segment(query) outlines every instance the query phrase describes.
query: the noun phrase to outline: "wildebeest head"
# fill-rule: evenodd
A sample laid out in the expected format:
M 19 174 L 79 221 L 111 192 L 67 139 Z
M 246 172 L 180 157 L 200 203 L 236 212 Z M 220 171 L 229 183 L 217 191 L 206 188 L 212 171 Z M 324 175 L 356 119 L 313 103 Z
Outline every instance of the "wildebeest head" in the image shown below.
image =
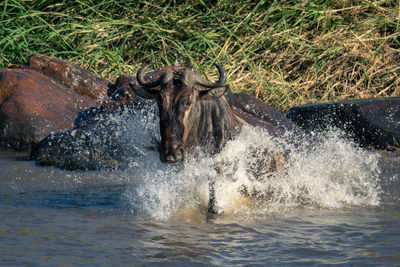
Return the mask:
M 203 109 L 205 104 L 210 110 L 210 104 L 206 104 L 218 99 L 226 92 L 228 86 L 224 85 L 226 81 L 226 72 L 220 65 L 214 64 L 217 68 L 219 72 L 219 78 L 217 82 L 213 83 L 207 81 L 201 77 L 194 71 L 186 68 L 175 69 L 171 68 L 165 68 L 161 75 L 155 79 L 145 80 L 145 72 L 153 63 L 144 66 L 138 71 L 137 76 L 138 85 L 131 83 L 130 85 L 139 96 L 146 98 L 156 99 L 159 108 L 161 141 L 160 154 L 160 158 L 162 162 L 170 164 L 176 164 L 182 162 L 184 155 L 184 151 L 189 147 L 204 144 L 204 136 L 200 136 L 202 131 L 206 131 L 208 129 L 198 129 L 210 127 L 201 126 L 204 114 Z

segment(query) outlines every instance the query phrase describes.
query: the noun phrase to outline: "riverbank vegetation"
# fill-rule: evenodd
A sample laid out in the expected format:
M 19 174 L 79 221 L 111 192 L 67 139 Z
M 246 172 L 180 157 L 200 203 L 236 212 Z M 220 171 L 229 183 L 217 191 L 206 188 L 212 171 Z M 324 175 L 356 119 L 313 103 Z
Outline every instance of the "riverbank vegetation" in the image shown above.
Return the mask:
M 223 64 L 228 74 L 229 83 L 234 92 L 246 92 L 267 102 L 283 112 L 295 105 L 355 98 L 400 96 L 400 5 L 398 0 L 367 1 L 355 0 L 340 0 L 246 1 L 236 0 L 204 1 L 176 1 L 68 0 L 58 1 L 36 0 L 5 0 L 0 2 L 0 68 L 6 68 L 8 64 L 25 63 L 29 55 L 37 52 L 60 58 L 89 69 L 97 75 L 113 81 L 122 73 L 134 75 L 142 64 L 152 61 L 164 64 L 192 65 L 210 79 L 216 79 L 217 73 L 211 63 L 216 62 Z

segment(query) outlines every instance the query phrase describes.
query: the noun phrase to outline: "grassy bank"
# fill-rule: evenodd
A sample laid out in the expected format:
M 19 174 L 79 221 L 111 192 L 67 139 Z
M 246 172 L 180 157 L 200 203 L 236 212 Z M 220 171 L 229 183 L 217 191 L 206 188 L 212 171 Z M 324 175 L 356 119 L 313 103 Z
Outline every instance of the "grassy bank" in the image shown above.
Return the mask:
M 284 111 L 295 105 L 352 98 L 400 96 L 400 1 L 361 1 L 353 0 L 319 1 L 315 0 L 273 1 L 194 1 L 152 1 L 92 0 L 36 1 L 20 0 L 3 0 L 0 4 L 0 69 L 11 63 L 24 63 L 29 55 L 38 52 L 64 59 L 87 68 L 98 75 L 114 81 L 119 74 L 125 73 L 134 75 L 142 64 L 151 61 L 172 65 L 177 59 L 180 64 L 192 65 L 212 79 L 217 75 L 211 63 L 216 62 L 222 63 L 228 72 L 229 82 L 234 91 L 249 93 Z

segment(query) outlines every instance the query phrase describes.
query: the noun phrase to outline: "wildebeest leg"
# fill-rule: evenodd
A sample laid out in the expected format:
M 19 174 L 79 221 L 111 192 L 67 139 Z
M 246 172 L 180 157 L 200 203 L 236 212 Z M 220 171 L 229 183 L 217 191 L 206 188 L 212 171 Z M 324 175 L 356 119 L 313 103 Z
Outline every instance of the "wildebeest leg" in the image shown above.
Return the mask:
M 216 205 L 215 192 L 215 180 L 212 178 L 210 178 L 209 181 L 209 199 L 208 208 L 208 212 L 212 214 L 217 214 L 218 212 Z

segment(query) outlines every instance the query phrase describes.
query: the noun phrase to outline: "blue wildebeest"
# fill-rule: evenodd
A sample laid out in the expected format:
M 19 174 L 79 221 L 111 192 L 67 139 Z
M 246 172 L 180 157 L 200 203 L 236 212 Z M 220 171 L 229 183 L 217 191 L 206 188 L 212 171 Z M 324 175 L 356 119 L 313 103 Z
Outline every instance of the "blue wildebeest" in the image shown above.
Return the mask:
M 129 83 L 133 90 L 141 97 L 157 100 L 159 110 L 161 142 L 160 149 L 160 158 L 162 162 L 169 164 L 177 164 L 183 162 L 185 150 L 198 146 L 205 147 L 211 154 L 219 151 L 227 141 L 232 139 L 240 130 L 243 124 L 265 127 L 272 135 L 281 135 L 285 130 L 285 126 L 291 126 L 284 116 L 271 107 L 258 100 L 247 95 L 239 95 L 228 92 L 228 88 L 226 84 L 226 73 L 222 66 L 215 64 L 219 72 L 219 79 L 215 82 L 208 82 L 193 70 L 177 66 L 164 68 L 156 72 L 145 75 L 145 71 L 154 63 L 150 63 L 142 67 L 137 74 L 137 83 Z M 210 181 L 210 190 L 209 212 L 216 214 L 214 192 L 214 181 Z

